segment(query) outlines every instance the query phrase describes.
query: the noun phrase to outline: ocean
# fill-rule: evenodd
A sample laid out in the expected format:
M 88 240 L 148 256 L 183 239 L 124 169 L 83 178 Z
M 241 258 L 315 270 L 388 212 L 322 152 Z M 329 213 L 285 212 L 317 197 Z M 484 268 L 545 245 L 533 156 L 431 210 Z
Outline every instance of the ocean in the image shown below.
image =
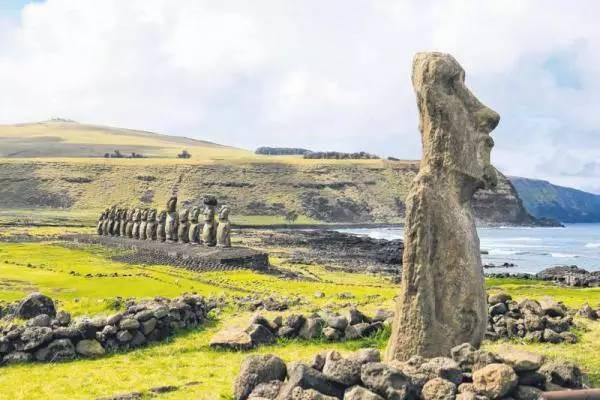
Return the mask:
M 482 253 L 482 260 L 484 264 L 501 265 L 506 262 L 516 264 L 514 268 L 486 268 L 486 272 L 536 273 L 547 267 L 559 265 L 576 265 L 591 271 L 600 270 L 600 224 L 569 224 L 562 228 L 499 227 L 484 227 L 478 228 Z M 365 228 L 363 229 L 340 229 L 339 232 L 367 235 L 374 238 L 387 239 L 393 239 L 402 238 L 403 228 Z

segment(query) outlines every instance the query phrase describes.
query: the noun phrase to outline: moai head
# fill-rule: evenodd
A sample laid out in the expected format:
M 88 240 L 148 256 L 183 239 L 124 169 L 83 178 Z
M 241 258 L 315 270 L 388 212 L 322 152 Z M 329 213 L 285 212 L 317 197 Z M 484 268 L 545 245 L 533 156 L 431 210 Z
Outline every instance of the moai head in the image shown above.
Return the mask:
M 219 212 L 219 221 L 227 221 L 229 216 L 230 210 L 228 206 L 227 205 L 223 205 L 225 206 L 222 206 Z
M 135 208 L 134 210 L 133 217 L 133 221 L 136 222 L 140 222 L 141 220 L 141 210 L 139 208 Z
M 214 221 L 215 217 L 215 208 L 211 206 L 207 206 L 204 210 L 204 221 L 207 223 L 211 223 Z
M 147 221 L 149 210 L 150 209 L 143 209 L 141 212 L 141 221 Z
M 203 204 L 206 206 L 211 207 L 215 207 L 218 205 L 218 201 L 215 195 L 207 194 L 209 195 L 205 195 L 203 199 Z
M 166 206 L 167 212 L 175 212 L 177 207 L 177 198 L 176 196 L 172 196 L 168 201 Z
M 148 212 L 147 221 L 150 222 L 156 222 L 157 210 L 155 209 L 150 209 Z
M 200 212 L 200 208 L 198 207 L 194 207 L 191 209 L 190 216 L 190 222 L 194 223 L 198 223 Z
M 180 223 L 184 223 L 188 222 L 189 213 L 189 209 L 185 208 L 179 212 L 179 219 Z
M 158 215 L 158 222 L 164 224 L 166 222 L 167 212 L 164 210 L 162 210 Z
M 412 80 L 420 114 L 420 128 L 423 146 L 423 155 L 421 169 L 430 174 L 456 172 L 466 179 L 465 183 L 472 192 L 484 187 L 493 188 L 497 182 L 495 170 L 490 162 L 490 153 L 494 143 L 489 133 L 497 126 L 500 117 L 497 113 L 484 105 L 475 97 L 465 85 L 465 71 L 451 55 L 442 53 L 418 53 L 413 60 Z

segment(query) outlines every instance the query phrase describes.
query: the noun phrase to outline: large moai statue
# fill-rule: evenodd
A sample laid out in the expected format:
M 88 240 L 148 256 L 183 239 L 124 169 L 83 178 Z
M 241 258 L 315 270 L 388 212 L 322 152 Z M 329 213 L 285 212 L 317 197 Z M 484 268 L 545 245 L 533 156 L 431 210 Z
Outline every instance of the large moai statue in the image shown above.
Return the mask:
M 189 219 L 189 209 L 185 208 L 179 212 L 179 222 L 177 235 L 179 243 L 189 243 L 189 226 L 190 228 Z
M 145 239 L 148 240 L 157 240 L 157 223 L 156 219 L 157 215 L 157 210 L 155 209 L 149 209 L 148 213 L 145 231 Z
M 228 206 L 224 205 L 219 212 L 219 219 L 216 236 L 217 242 L 217 246 L 226 248 L 231 247 L 231 225 L 229 220 L 229 216 L 230 210 Z
M 135 240 L 140 238 L 140 230 L 141 220 L 142 210 L 138 208 L 136 208 L 134 212 L 133 219 L 133 223 L 132 236 Z
M 103 211 L 99 216 L 97 224 L 97 233 L 98 235 L 102 235 L 103 233 L 103 226 L 106 216 L 106 211 Z
M 109 234 L 110 214 L 111 211 L 108 207 L 105 211 L 105 215 L 102 226 L 102 235 L 106 235 L 105 236 Z
M 189 243 L 194 244 L 201 244 L 201 233 L 203 224 L 199 222 L 200 211 L 201 211 L 199 207 L 193 207 L 190 213 L 190 224 L 188 234 Z
M 112 224 L 112 228 L 111 231 L 113 236 L 120 236 L 120 229 L 121 217 L 122 209 L 118 208 L 116 212 L 114 220 Z
M 209 195 L 204 198 L 205 209 L 204 210 L 204 223 L 202 233 L 202 242 L 207 246 L 211 247 L 216 245 L 216 237 L 217 223 L 215 219 L 216 209 L 218 203 L 216 197 L 211 195 Z
M 135 209 L 129 209 L 127 216 L 126 233 L 126 237 L 131 238 L 133 238 L 133 233 L 134 219 Z
M 451 55 L 440 53 L 417 53 L 413 63 L 412 77 L 420 118 L 419 127 L 422 135 L 423 153 L 419 172 L 412 184 L 407 198 L 404 237 L 403 269 L 400 295 L 397 300 L 396 313 L 386 353 L 387 360 L 406 360 L 415 355 L 426 357 L 449 356 L 451 347 L 467 342 L 477 347 L 483 340 L 487 322 L 487 308 L 479 241 L 472 213 L 471 200 L 477 189 L 496 186 L 495 170 L 490 163 L 490 153 L 494 143 L 489 134 L 499 123 L 499 115 L 482 104 L 464 84 L 465 71 Z
M 177 208 L 177 196 L 172 196 L 167 203 L 166 218 L 165 227 L 166 241 L 171 242 L 176 242 L 178 238 L 177 236 L 178 230 L 178 215 L 176 210 Z
M 147 221 L 149 210 L 150 209 L 145 209 L 141 211 L 141 220 L 139 230 L 139 239 L 142 240 L 146 240 L 146 231 Z
M 157 219 L 156 236 L 156 240 L 160 241 L 161 242 L 165 242 L 166 240 L 166 224 L 167 212 L 163 209 L 158 215 Z
M 120 236 L 123 237 L 127 237 L 127 225 L 129 213 L 129 210 L 126 208 L 121 210 L 121 219 L 119 229 L 120 227 Z

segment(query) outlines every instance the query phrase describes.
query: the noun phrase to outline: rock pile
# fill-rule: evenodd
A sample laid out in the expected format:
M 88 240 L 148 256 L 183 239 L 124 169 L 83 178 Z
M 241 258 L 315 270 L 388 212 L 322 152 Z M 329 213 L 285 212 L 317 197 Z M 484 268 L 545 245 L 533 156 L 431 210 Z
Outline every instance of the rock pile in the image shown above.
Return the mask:
M 503 293 L 488 296 L 489 313 L 486 339 L 495 340 L 502 338 L 523 338 L 530 341 L 556 343 L 564 342 L 573 343 L 577 342 L 577 337 L 569 331 L 573 324 L 573 319 L 568 314 L 568 310 L 562 303 L 558 303 L 548 298 L 544 298 L 541 302 L 527 299 L 520 302 L 513 301 L 510 295 Z
M 73 359 L 78 356 L 93 357 L 117 350 L 123 351 L 150 343 L 164 340 L 178 329 L 194 328 L 202 324 L 213 306 L 202 297 L 194 295 L 186 295 L 171 300 L 158 297 L 151 301 L 130 305 L 126 311 L 117 313 L 106 318 L 102 317 L 91 319 L 85 317 L 72 322 L 70 314 L 64 311 L 55 311 L 54 302 L 48 297 L 35 292 L 22 300 L 17 307 L 17 316 L 28 319 L 25 325 L 9 324 L 0 331 L 0 360 L 2 365 L 16 362 L 37 361 L 53 362 Z
M 369 336 L 383 329 L 385 325 L 391 323 L 392 313 L 380 309 L 374 317 L 370 318 L 355 308 L 351 308 L 345 316 L 337 314 L 321 312 L 308 316 L 297 314 L 291 314 L 285 318 L 278 316 L 271 321 L 259 314 L 255 315 L 246 329 L 226 329 L 217 333 L 210 341 L 210 346 L 216 348 L 226 348 L 240 350 L 246 350 L 264 344 L 272 344 L 279 338 L 299 338 L 307 340 L 322 338 L 329 341 L 336 341 L 351 340 Z
M 519 350 L 507 349 L 498 354 L 476 349 L 467 343 L 451 349 L 451 357 L 439 357 L 428 359 L 415 356 L 404 362 L 393 361 L 389 363 L 382 363 L 379 351 L 375 349 L 362 349 L 345 357 L 336 351 L 318 353 L 310 364 L 295 362 L 287 364 L 274 355 L 255 355 L 247 357 L 242 364 L 240 373 L 234 384 L 234 399 L 239 400 L 285 400 L 289 399 L 316 400 L 405 400 L 412 399 L 435 400 L 482 400 L 508 398 L 519 400 L 537 400 L 543 391 L 584 388 L 584 376 L 576 365 L 566 362 L 546 362 L 543 356 Z
M 535 275 L 539 279 L 553 281 L 567 286 L 578 287 L 595 287 L 600 286 L 600 271 L 591 272 L 573 265 L 571 266 L 558 266 L 545 269 Z
M 586 305 L 585 303 L 579 311 L 578 309 L 577 315 L 594 321 L 600 319 L 600 309 L 594 310 L 587 302 Z

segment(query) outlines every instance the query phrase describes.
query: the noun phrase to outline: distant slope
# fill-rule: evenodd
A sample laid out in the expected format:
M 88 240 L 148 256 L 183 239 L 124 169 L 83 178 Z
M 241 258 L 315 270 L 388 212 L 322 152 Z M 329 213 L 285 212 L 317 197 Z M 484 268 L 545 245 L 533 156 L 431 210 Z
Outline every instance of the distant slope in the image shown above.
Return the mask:
M 57 120 L 43 121 L 45 122 L 10 125 L 0 125 L 0 157 L 21 158 L 56 157 L 102 157 L 106 153 L 111 153 L 115 150 L 119 150 L 123 154 L 130 154 L 134 152 L 149 157 L 162 157 L 173 158 L 184 149 L 188 150 L 193 157 L 210 155 L 216 157 L 238 157 L 251 154 L 251 152 L 209 142 L 176 136 L 163 135 L 150 132 L 94 125 L 82 124 L 73 121 Z
M 523 201 L 525 207 L 530 213 L 539 218 L 543 217 L 556 219 L 566 223 L 596 222 L 600 222 L 600 196 L 571 188 L 559 186 L 546 181 L 519 177 L 509 177 Z

